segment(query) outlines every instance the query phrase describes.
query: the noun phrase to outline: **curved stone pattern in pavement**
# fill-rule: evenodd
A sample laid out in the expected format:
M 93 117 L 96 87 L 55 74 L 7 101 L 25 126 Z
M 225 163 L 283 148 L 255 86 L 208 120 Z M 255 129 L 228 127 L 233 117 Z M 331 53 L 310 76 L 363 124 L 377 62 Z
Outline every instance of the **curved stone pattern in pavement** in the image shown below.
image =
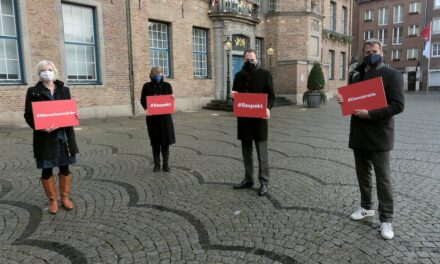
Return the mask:
M 273 109 L 270 125 L 269 153 L 270 157 L 270 193 L 265 197 L 257 197 L 256 188 L 248 190 L 232 190 L 232 184 L 240 181 L 244 175 L 240 143 L 236 138 L 236 120 L 230 113 L 203 111 L 195 113 L 179 113 L 174 115 L 177 143 L 171 147 L 172 173 L 152 173 L 152 157 L 143 117 L 113 118 L 84 120 L 76 132 L 81 152 L 78 163 L 71 167 L 74 176 L 71 195 L 77 207 L 71 211 L 60 210 L 55 216 L 47 213 L 47 202 L 39 182 L 39 173 L 33 160 L 30 129 L 0 128 L 0 263 L 297 263 L 440 263 L 440 193 L 438 189 L 440 182 L 440 139 L 439 94 L 425 95 L 408 95 L 406 111 L 396 118 L 396 145 L 392 155 L 392 169 L 395 194 L 395 240 L 383 241 L 378 231 L 378 216 L 358 222 L 349 220 L 348 215 L 360 204 L 352 151 L 348 147 L 349 119 L 340 116 L 338 107 L 334 101 L 320 109 L 303 109 L 291 106 Z

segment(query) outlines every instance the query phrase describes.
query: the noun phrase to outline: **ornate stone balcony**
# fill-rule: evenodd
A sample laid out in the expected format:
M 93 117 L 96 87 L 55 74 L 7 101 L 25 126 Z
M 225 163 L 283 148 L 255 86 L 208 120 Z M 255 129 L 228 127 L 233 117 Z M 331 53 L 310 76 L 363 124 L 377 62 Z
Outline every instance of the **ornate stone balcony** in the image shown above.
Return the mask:
M 249 23 L 258 24 L 260 20 L 259 17 L 259 4 L 254 0 L 209 0 L 210 6 L 208 13 L 210 17 L 214 18 L 233 19 L 238 19 L 243 20 Z

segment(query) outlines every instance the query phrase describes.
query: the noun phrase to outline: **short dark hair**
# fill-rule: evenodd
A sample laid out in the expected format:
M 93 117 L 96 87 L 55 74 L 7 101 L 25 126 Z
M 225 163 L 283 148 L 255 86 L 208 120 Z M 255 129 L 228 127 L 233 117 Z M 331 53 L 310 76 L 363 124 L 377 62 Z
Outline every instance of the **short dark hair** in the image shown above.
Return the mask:
M 245 57 L 247 53 L 254 53 L 257 57 L 257 54 L 256 50 L 252 49 L 253 48 L 249 48 L 245 50 L 243 54 L 243 57 Z
M 380 49 L 381 50 L 382 50 L 382 46 L 383 46 L 382 42 L 378 39 L 374 38 L 369 39 L 365 40 L 362 48 L 362 52 L 364 52 L 365 46 L 371 46 L 375 44 L 378 44 Z

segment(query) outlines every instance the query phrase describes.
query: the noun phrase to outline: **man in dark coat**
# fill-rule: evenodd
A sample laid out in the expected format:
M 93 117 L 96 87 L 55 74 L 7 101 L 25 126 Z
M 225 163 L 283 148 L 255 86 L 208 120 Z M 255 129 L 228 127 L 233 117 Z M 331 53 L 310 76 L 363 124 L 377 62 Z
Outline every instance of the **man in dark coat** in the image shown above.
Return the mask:
M 244 54 L 244 64 L 242 70 L 236 74 L 231 95 L 232 99 L 235 93 L 265 93 L 268 95 L 267 110 L 267 117 L 263 119 L 259 118 L 247 118 L 237 117 L 237 125 L 238 139 L 241 140 L 243 158 L 245 169 L 245 178 L 241 183 L 234 185 L 234 189 L 250 188 L 254 185 L 253 176 L 253 142 L 255 142 L 259 164 L 259 174 L 258 178 L 260 183 L 260 187 L 257 195 L 264 196 L 268 191 L 267 187 L 269 176 L 267 142 L 268 136 L 268 123 L 267 119 L 270 118 L 270 110 L 274 103 L 275 97 L 273 89 L 272 78 L 271 73 L 263 69 L 257 67 L 256 51 L 252 49 L 247 49 Z
M 169 146 L 176 142 L 173 122 L 171 114 L 164 114 L 162 115 L 158 115 L 146 116 L 147 127 L 153 154 L 154 164 L 153 172 L 158 172 L 160 169 L 160 154 L 162 151 L 163 165 L 163 170 L 170 173 L 169 160 Z M 170 83 L 164 81 L 162 73 L 159 67 L 152 67 L 150 74 L 151 81 L 144 84 L 142 89 L 140 103 L 147 112 L 146 96 L 173 95 L 172 87 Z
M 368 111 L 364 109 L 356 110 L 351 117 L 349 143 L 349 147 L 353 149 L 355 158 L 356 172 L 360 189 L 361 197 L 361 207 L 349 216 L 353 220 L 359 220 L 369 216 L 374 216 L 374 211 L 372 208 L 372 170 L 374 170 L 376 176 L 377 192 L 379 203 L 379 216 L 381 224 L 381 236 L 385 239 L 391 239 L 395 236 L 391 223 L 393 219 L 393 200 L 390 171 L 390 152 L 393 148 L 394 144 L 394 120 L 393 116 L 400 113 L 404 110 L 404 102 L 403 81 L 402 74 L 396 70 L 384 65 L 383 60 L 382 43 L 376 39 L 370 39 L 365 42 L 363 46 L 363 63 L 356 68 L 357 74 L 354 75 L 353 82 L 358 82 L 375 78 L 382 77 L 387 103 L 387 107 Z M 343 103 L 344 100 L 339 93 L 337 97 L 339 103 Z

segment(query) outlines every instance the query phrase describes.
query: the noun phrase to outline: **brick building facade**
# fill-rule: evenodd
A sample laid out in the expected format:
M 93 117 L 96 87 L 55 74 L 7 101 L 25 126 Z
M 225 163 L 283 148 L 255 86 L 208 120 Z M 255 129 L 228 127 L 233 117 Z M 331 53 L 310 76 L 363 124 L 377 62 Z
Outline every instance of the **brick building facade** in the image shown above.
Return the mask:
M 383 42 L 384 61 L 392 67 L 402 72 L 405 85 L 405 90 L 412 91 L 426 90 L 427 76 L 426 72 L 427 64 L 426 59 L 422 55 L 424 43 L 420 35 L 426 24 L 429 24 L 428 14 L 432 12 L 435 0 L 391 0 L 387 1 L 357 0 L 354 6 L 353 15 L 353 56 L 355 56 L 355 60 L 361 58 L 361 53 L 362 43 L 365 39 L 372 38 L 377 38 Z
M 37 82 L 38 78 L 35 67 L 40 60 L 47 59 L 53 61 L 59 71 L 59 79 L 65 81 L 71 89 L 72 96 L 76 99 L 83 117 L 114 115 L 127 115 L 131 113 L 129 71 L 125 1 L 115 1 L 75 0 L 63 2 L 56 0 L 35 1 L 15 0 L 1 1 L 2 22 L 1 45 L 2 52 L 0 62 L 0 124 L 23 124 L 24 100 L 27 88 Z
M 261 66 L 273 72 L 276 94 L 283 94 L 300 103 L 306 87 L 308 74 L 314 62 L 321 62 L 327 78 L 326 91 L 331 97 L 336 88 L 346 83 L 348 73 L 346 69 L 350 56 L 352 0 L 329 1 L 317 0 L 143 0 L 136 1 L 122 0 L 48 0 L 42 1 L 4 0 L 1 5 L 3 19 L 0 45 L 5 52 L 0 60 L 0 125 L 23 124 L 23 108 L 26 89 L 38 81 L 34 67 L 42 59 L 51 59 L 59 69 L 59 79 L 66 82 L 76 100 L 83 118 L 92 117 L 139 114 L 144 114 L 139 102 L 142 85 L 149 80 L 149 71 L 152 66 L 161 66 L 176 95 L 176 110 L 198 110 L 212 99 L 225 100 L 236 72 L 241 69 L 243 51 L 248 47 L 256 49 Z M 228 40 L 232 44 L 230 50 L 225 50 L 225 44 Z M 268 55 L 267 48 L 273 49 L 273 55 Z

